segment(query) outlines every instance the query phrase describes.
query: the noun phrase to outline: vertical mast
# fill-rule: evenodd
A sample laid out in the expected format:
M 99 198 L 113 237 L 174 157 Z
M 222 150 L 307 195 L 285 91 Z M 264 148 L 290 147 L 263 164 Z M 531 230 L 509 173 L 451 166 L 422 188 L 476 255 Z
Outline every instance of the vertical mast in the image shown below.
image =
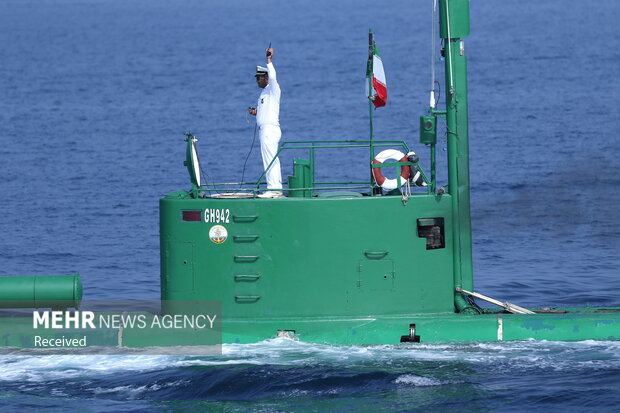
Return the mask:
M 374 151 L 374 146 L 373 137 L 374 133 L 373 128 L 373 106 L 372 102 L 373 90 L 372 82 L 373 70 L 373 63 L 374 41 L 374 34 L 370 28 L 369 31 L 369 46 L 367 68 L 367 94 L 369 106 L 369 124 L 370 128 L 369 145 L 369 160 L 371 165 L 375 156 Z M 371 168 L 370 175 L 370 182 L 373 183 L 373 176 Z M 374 191 L 371 189 L 371 196 L 374 195 Z
M 446 112 L 448 151 L 448 164 L 449 192 L 451 196 L 453 217 L 454 265 L 454 286 L 466 289 L 473 288 L 472 244 L 470 208 L 469 148 L 468 125 L 467 80 L 467 63 L 464 51 L 464 43 L 462 38 L 469 35 L 469 0 L 439 0 L 440 16 L 440 35 L 444 43 L 445 56 Z

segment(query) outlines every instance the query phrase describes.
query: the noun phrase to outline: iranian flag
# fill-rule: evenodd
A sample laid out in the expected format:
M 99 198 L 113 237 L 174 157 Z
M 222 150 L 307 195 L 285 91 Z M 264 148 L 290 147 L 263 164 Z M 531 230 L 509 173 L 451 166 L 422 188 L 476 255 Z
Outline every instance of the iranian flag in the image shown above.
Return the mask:
M 387 105 L 387 92 L 386 79 L 383 66 L 382 61 L 375 43 L 374 40 L 374 35 L 371 31 L 369 34 L 369 58 L 367 66 L 367 95 L 376 108 Z M 372 91 L 368 91 L 369 84 L 372 84 Z

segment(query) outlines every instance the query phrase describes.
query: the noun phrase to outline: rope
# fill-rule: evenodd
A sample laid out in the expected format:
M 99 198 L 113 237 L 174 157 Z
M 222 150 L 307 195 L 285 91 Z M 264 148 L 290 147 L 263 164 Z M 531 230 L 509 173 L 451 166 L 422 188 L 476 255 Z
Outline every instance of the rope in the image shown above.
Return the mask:
M 404 206 L 405 205 L 406 205 L 410 196 L 411 196 L 411 189 L 410 184 L 408 178 L 405 183 L 404 190 L 403 192 L 403 187 L 401 187 L 402 201 Z M 399 179 L 400 179 L 400 177 L 396 178 Z

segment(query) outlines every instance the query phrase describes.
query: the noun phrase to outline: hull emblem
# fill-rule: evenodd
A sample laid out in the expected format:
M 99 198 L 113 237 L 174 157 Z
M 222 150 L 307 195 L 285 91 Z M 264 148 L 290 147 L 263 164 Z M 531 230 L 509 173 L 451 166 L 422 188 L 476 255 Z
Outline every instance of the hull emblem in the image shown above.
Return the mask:
M 221 225 L 214 225 L 209 231 L 209 237 L 212 242 L 217 244 L 221 244 L 225 242 L 226 241 L 228 237 L 228 233 L 225 227 Z

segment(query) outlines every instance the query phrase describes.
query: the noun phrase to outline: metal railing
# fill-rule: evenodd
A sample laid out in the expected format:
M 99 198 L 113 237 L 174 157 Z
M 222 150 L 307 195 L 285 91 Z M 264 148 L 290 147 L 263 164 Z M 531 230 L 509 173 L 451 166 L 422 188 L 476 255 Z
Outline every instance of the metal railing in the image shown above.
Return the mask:
M 314 181 L 314 174 L 316 163 L 316 151 L 320 149 L 329 149 L 327 150 L 358 148 L 368 148 L 395 147 L 400 148 L 405 154 L 411 151 L 405 142 L 401 140 L 375 140 L 371 141 L 367 140 L 295 140 L 281 142 L 275 157 L 255 182 L 228 182 L 203 185 L 197 190 L 201 192 L 226 192 L 235 191 L 245 193 L 255 198 L 261 189 L 261 185 L 266 185 L 265 177 L 267 169 L 268 171 L 283 151 L 300 150 L 307 150 L 312 174 L 312 186 L 305 188 L 274 188 L 270 190 L 307 191 L 349 190 L 353 189 L 369 191 L 370 196 L 374 194 L 374 189 L 378 187 L 369 174 L 368 181 Z M 431 193 L 430 181 L 417 163 L 409 162 L 386 162 L 381 164 L 369 165 L 370 168 L 385 167 L 394 167 L 397 177 L 400 176 L 400 168 L 405 165 L 412 166 L 417 166 L 422 178 L 427 185 L 426 189 L 427 193 Z M 397 189 L 401 188 L 401 181 L 397 179 Z

